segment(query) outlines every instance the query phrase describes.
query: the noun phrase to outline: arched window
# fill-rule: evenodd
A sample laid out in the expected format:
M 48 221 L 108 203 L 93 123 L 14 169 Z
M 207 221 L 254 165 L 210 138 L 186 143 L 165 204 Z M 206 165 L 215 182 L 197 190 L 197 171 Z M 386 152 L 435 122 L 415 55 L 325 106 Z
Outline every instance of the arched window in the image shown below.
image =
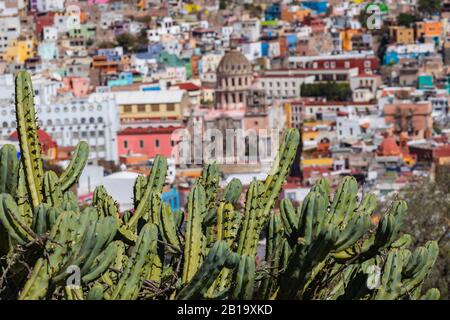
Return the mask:
M 86 123 L 86 119 L 85 118 L 81 118 L 81 124 L 85 124 Z
M 3 128 L 7 128 L 8 127 L 8 123 L 7 122 L 3 122 L 2 126 Z
M 92 124 L 96 123 L 95 122 L 95 118 L 94 117 L 90 117 L 89 119 L 89 123 Z
M 98 123 L 103 123 L 103 118 L 102 117 L 98 117 L 98 121 L 97 119 Z
M 47 126 L 52 126 L 53 124 L 52 120 L 50 119 L 48 119 L 47 122 Z
M 78 125 L 78 121 L 75 117 L 73 120 L 72 118 L 72 124 L 76 125 L 77 123 Z

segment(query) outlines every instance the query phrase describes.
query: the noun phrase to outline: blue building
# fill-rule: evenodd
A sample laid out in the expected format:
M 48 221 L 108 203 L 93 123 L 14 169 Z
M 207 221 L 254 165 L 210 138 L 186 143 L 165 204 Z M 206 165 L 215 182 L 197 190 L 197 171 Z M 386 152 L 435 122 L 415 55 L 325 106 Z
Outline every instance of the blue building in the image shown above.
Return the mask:
M 171 207 L 172 211 L 176 211 L 180 209 L 180 201 L 179 194 L 176 188 L 174 186 L 170 191 L 164 192 L 162 193 L 161 200 L 166 203 L 169 203 Z
M 314 11 L 318 14 L 325 14 L 327 11 L 328 5 L 328 1 L 326 0 L 317 0 L 315 1 L 301 1 L 301 4 L 306 8 Z
M 281 16 L 282 8 L 281 2 L 277 2 L 279 3 L 274 3 L 267 7 L 264 14 L 265 18 L 266 21 L 279 20 L 281 20 Z

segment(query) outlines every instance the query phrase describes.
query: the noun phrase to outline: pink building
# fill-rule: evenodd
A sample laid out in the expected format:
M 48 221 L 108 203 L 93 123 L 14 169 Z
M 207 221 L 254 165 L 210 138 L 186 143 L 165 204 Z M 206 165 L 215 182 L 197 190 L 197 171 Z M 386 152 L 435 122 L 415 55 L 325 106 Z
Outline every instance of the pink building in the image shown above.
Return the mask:
M 75 97 L 81 97 L 86 96 L 89 92 L 89 87 L 90 83 L 89 78 L 75 77 L 67 77 L 63 79 L 63 88 L 59 91 L 62 92 L 72 92 Z
M 175 145 L 175 141 L 173 141 L 173 135 L 174 131 L 181 128 L 170 127 L 166 128 L 126 128 L 118 133 L 118 148 L 119 156 L 130 154 L 144 154 L 153 159 L 156 155 L 162 155 L 167 157 L 171 157 L 172 149 Z
M 88 4 L 90 5 L 99 4 L 106 4 L 110 1 L 108 0 L 88 0 Z

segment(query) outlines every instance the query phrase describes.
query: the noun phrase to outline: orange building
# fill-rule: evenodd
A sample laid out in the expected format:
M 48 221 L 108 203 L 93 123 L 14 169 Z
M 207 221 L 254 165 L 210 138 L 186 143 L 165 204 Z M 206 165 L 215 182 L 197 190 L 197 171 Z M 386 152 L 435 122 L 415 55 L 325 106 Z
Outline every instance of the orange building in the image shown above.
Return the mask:
M 432 114 L 432 106 L 430 102 L 423 102 L 415 103 L 409 102 L 411 103 L 402 103 L 386 104 L 384 107 L 384 115 L 386 123 L 393 125 L 393 132 L 399 135 L 405 131 L 411 139 L 420 139 L 432 137 L 432 129 L 433 125 Z
M 345 51 L 351 51 L 353 50 L 352 45 L 352 39 L 355 35 L 359 35 L 361 34 L 361 30 L 355 29 L 348 29 L 341 32 L 342 46 L 342 50 Z
M 302 22 L 305 18 L 305 17 L 310 15 L 311 14 L 311 10 L 307 9 L 295 9 L 293 10 L 285 4 L 283 4 L 282 7 L 281 16 L 281 20 L 284 21 L 291 23 L 292 22 Z
M 416 36 L 419 37 L 423 35 L 423 36 L 428 37 L 441 37 L 442 35 L 442 23 L 439 21 L 425 21 L 423 22 L 417 22 L 416 26 L 417 26 L 416 32 L 417 32 Z

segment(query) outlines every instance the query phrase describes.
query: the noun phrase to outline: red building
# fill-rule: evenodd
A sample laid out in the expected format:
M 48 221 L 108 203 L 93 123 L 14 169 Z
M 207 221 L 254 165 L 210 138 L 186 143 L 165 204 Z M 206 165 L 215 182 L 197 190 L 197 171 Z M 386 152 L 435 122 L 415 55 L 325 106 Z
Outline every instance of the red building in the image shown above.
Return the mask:
M 379 60 L 376 56 L 363 54 L 356 54 L 350 53 L 348 54 L 317 56 L 312 56 L 290 57 L 289 60 L 289 67 L 296 69 L 326 69 L 333 70 L 358 68 L 359 74 L 374 74 L 377 72 L 379 65 Z
M 34 17 L 36 26 L 35 30 L 37 34 L 41 34 L 44 27 L 53 26 L 54 22 L 54 13 L 52 12 L 49 12 L 45 13 L 36 13 Z
M 175 145 L 175 141 L 173 139 L 173 135 L 174 131 L 181 128 L 173 127 L 169 127 L 165 128 L 126 128 L 118 133 L 118 148 L 119 156 L 130 154 L 144 154 L 153 159 L 157 155 L 162 155 L 167 157 L 171 156 L 173 146 Z

